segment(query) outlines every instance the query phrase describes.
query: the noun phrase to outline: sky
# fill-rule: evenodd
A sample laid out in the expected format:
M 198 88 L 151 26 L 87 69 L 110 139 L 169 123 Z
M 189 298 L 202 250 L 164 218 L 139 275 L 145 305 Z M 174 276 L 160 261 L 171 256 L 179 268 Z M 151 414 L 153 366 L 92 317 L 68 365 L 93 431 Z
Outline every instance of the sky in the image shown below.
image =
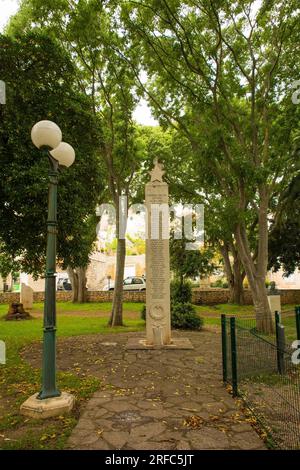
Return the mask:
M 4 27 L 6 24 L 10 16 L 14 14 L 18 9 L 18 0 L 0 0 L 0 32 L 2 32 Z
M 153 126 L 158 125 L 158 122 L 154 119 L 148 106 L 146 100 L 141 99 L 135 111 L 133 116 L 136 121 L 141 124 L 145 125 L 149 125 Z M 19 0 L 0 0 L 0 32 L 2 32 L 9 19 L 11 15 L 15 14 L 18 9 Z

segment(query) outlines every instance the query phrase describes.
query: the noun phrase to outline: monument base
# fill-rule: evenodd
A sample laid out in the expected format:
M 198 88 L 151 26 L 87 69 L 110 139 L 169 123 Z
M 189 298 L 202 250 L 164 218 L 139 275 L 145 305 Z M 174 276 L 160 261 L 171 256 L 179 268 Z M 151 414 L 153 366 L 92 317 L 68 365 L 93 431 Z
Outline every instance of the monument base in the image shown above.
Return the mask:
M 75 397 L 69 393 L 64 392 L 63 391 L 59 397 L 48 398 L 41 400 L 37 398 L 38 392 L 30 397 L 21 405 L 20 410 L 21 414 L 35 419 L 44 419 L 65 414 L 70 412 L 73 408 L 75 403 Z
M 194 349 L 194 348 L 191 342 L 188 338 L 178 338 L 172 339 L 170 343 L 165 345 L 156 345 L 147 343 L 146 338 L 129 338 L 125 348 L 127 350 L 171 350 L 177 349 L 186 350 Z

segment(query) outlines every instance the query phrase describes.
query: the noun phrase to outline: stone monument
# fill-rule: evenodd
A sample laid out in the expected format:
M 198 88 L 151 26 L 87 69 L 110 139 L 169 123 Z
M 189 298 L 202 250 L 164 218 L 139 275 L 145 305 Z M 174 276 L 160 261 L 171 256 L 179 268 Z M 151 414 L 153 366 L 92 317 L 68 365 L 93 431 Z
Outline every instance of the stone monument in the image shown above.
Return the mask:
M 267 292 L 268 301 L 270 309 L 273 315 L 275 314 L 275 311 L 281 313 L 281 301 L 280 292 L 276 287 L 276 282 L 272 281 L 269 286 Z
M 24 308 L 25 309 L 29 309 L 29 310 L 33 308 L 33 289 L 27 285 L 23 283 L 21 285 L 20 299 L 20 303 L 22 303 Z
M 155 348 L 176 349 L 192 349 L 193 347 L 190 341 L 185 338 L 178 338 L 172 339 L 171 334 L 170 287 L 169 223 L 169 207 L 168 184 L 162 180 L 165 172 L 162 165 L 156 158 L 154 161 L 154 167 L 150 173 L 152 179 L 146 184 L 145 191 L 146 221 L 146 339 L 137 340 L 134 338 L 128 340 L 127 349 L 151 349 Z
M 146 340 L 147 344 L 156 346 L 169 345 L 171 341 L 170 295 L 170 272 L 169 249 L 169 221 L 168 198 L 168 184 L 162 180 L 164 172 L 162 165 L 155 160 L 155 165 L 151 173 L 151 181 L 146 184 L 145 191 L 145 201 L 147 218 L 146 227 L 146 317 Z

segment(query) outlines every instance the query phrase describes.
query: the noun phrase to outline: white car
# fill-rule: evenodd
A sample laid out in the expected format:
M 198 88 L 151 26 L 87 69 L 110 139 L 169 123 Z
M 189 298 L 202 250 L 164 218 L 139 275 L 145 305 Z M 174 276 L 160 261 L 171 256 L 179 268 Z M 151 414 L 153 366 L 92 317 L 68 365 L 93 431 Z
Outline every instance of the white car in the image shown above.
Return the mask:
M 140 277 L 134 276 L 132 277 L 127 277 L 123 282 L 123 290 L 146 291 L 146 280 L 144 277 Z
M 130 276 L 126 278 L 125 278 L 123 282 L 123 290 L 138 291 L 145 291 L 146 289 L 146 279 L 143 277 L 134 276 Z M 106 285 L 103 289 L 105 291 L 112 290 L 110 291 L 114 290 L 114 281 L 110 281 L 110 283 Z
M 57 291 L 68 291 L 72 290 L 72 286 L 68 278 L 59 278 L 57 281 Z

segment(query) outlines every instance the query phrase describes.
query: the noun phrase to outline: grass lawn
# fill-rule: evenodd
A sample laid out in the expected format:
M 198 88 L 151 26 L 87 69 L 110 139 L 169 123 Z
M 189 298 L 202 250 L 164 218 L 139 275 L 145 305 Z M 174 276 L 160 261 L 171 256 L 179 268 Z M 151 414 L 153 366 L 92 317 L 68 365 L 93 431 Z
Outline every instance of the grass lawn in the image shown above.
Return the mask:
M 216 316 L 218 319 L 222 313 L 228 315 L 232 314 L 233 315 L 254 315 L 254 307 L 251 305 L 242 305 L 242 306 L 235 304 L 217 304 L 219 305 L 207 306 L 199 305 L 195 306 L 198 313 L 204 316 Z M 294 311 L 295 305 L 286 304 L 282 306 L 282 312 L 284 313 L 288 311 Z
M 234 304 L 220 304 L 212 306 L 195 306 L 198 313 L 204 317 L 204 325 L 213 325 L 220 326 L 220 315 L 223 314 L 236 316 L 239 320 L 239 325 L 247 327 L 251 324 L 255 325 L 255 315 L 253 305 L 247 305 L 241 306 Z M 281 319 L 282 323 L 285 327 L 285 332 L 286 342 L 290 344 L 296 339 L 296 325 L 294 313 L 295 305 L 287 304 L 282 306 L 282 317 Z M 253 321 L 249 318 L 253 318 Z
M 5 340 L 7 351 L 7 365 L 0 365 L 0 449 L 62 449 L 72 429 L 76 424 L 81 404 L 87 399 L 98 389 L 100 384 L 99 380 L 92 376 L 78 377 L 75 370 L 73 374 L 58 372 L 58 388 L 75 394 L 77 399 L 77 407 L 71 415 L 50 419 L 45 421 L 29 419 L 20 415 L 19 410 L 20 405 L 27 397 L 40 390 L 40 370 L 35 369 L 23 360 L 20 353 L 23 347 L 34 341 L 42 339 L 42 314 L 43 304 L 37 302 L 31 312 L 34 320 L 15 322 L 4 322 L 4 315 L 8 310 L 8 305 L 0 305 L 0 340 Z M 92 334 L 136 331 L 144 329 L 144 322 L 139 319 L 140 304 L 124 304 L 124 319 L 125 327 L 111 328 L 107 327 L 107 321 L 111 304 L 74 304 L 67 302 L 57 304 L 57 336 L 62 337 Z M 74 316 L 69 314 L 74 308 Z

